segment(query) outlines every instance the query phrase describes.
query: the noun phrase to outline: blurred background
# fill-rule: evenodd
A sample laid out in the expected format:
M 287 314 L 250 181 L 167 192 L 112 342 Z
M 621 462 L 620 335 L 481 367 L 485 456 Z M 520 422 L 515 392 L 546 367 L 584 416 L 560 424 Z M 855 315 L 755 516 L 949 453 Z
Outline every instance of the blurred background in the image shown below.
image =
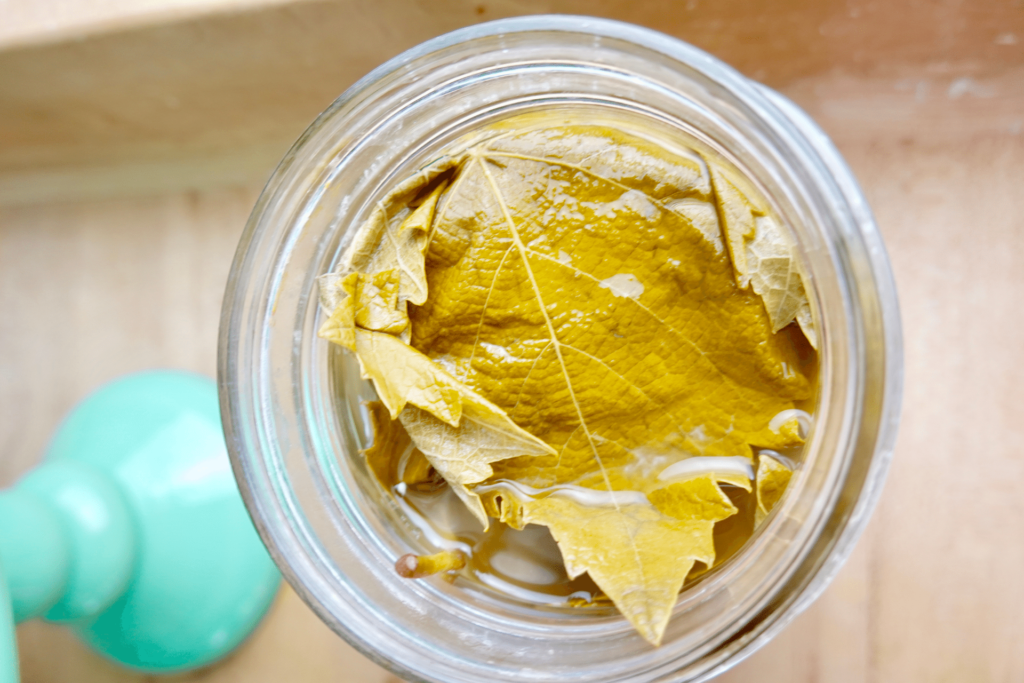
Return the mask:
M 768 646 L 718 680 L 730 683 L 1014 682 L 1024 680 L 1024 319 L 1024 6 L 1020 0 L 361 0 L 0 0 L 0 487 L 7 486 L 39 459 L 60 417 L 91 389 L 123 373 L 155 367 L 185 368 L 214 375 L 221 298 L 235 245 L 264 180 L 291 143 L 334 98 L 372 67 L 427 38 L 472 23 L 531 13 L 593 14 L 643 24 L 695 44 L 795 100 L 826 129 L 855 171 L 874 209 L 893 261 L 905 324 L 906 390 L 896 457 L 880 506 L 853 556 L 823 597 Z M 217 666 L 172 680 L 395 683 L 397 679 L 363 658 L 327 629 L 288 588 L 283 588 L 268 619 L 238 652 Z M 149 681 L 98 659 L 58 626 L 32 621 L 17 630 L 24 683 Z

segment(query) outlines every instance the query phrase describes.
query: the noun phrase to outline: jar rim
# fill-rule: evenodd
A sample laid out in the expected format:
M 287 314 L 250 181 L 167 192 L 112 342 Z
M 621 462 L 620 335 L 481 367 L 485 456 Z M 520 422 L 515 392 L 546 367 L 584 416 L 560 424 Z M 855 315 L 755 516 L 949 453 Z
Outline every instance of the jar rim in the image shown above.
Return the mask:
M 831 535 L 811 563 L 785 568 L 773 593 L 748 606 L 740 627 L 708 639 L 703 655 L 674 668 L 671 662 L 648 663 L 642 673 L 623 669 L 602 680 L 700 680 L 721 672 L 764 643 L 821 593 L 850 552 L 880 494 L 894 442 L 902 384 L 901 337 L 895 288 L 883 245 L 865 201 L 849 169 L 823 132 L 791 103 L 695 47 L 652 30 L 606 19 L 553 15 L 498 20 L 454 31 L 412 48 L 370 72 L 339 97 L 302 135 L 275 171 L 256 204 L 238 249 L 225 296 L 219 344 L 219 373 L 222 415 L 233 467 L 245 502 L 260 534 L 289 582 L 326 623 L 363 653 L 402 676 L 425 680 L 461 681 L 459 667 L 479 672 L 453 651 L 433 660 L 418 650 L 389 658 L 381 651 L 402 628 L 374 611 L 373 601 L 357 585 L 366 569 L 347 567 L 352 576 L 339 577 L 338 562 L 317 546 L 308 517 L 326 513 L 300 504 L 298 497 L 322 501 L 338 494 L 343 499 L 324 528 L 351 523 L 348 551 L 387 556 L 384 545 L 359 546 L 357 536 L 381 531 L 370 521 L 356 519 L 359 506 L 309 471 L 328 445 L 306 413 L 320 400 L 306 383 L 317 360 L 307 353 L 316 305 L 310 298 L 314 275 L 293 264 L 323 263 L 339 250 L 340 236 L 331 241 L 311 227 L 314 213 L 331 183 L 340 184 L 345 155 L 356 156 L 337 132 L 343 119 L 364 116 L 383 100 L 392 105 L 408 94 L 401 86 L 427 60 L 487 40 L 507 41 L 539 33 L 593 38 L 592 50 L 606 49 L 609 41 L 634 46 L 704 76 L 766 122 L 766 135 L 776 135 L 807 168 L 809 181 L 822 184 L 831 201 L 836 243 L 824 245 L 827 256 L 849 271 L 850 282 L 836 286 L 855 302 L 845 313 L 853 346 L 843 357 L 854 394 L 844 419 L 856 433 L 828 476 L 838 482 L 860 477 L 852 502 L 837 515 L 838 491 L 818 506 L 833 512 L 815 520 L 820 534 L 831 525 Z M 349 609 L 361 612 L 358 624 L 344 624 L 339 610 Z M 296 309 L 284 316 L 274 314 L 283 299 Z M 329 220 L 319 225 L 321 233 L 344 231 Z M 501 680 L 549 680 L 539 675 Z M 450 76 L 466 65 L 455 60 Z M 289 329 L 275 337 L 274 325 Z

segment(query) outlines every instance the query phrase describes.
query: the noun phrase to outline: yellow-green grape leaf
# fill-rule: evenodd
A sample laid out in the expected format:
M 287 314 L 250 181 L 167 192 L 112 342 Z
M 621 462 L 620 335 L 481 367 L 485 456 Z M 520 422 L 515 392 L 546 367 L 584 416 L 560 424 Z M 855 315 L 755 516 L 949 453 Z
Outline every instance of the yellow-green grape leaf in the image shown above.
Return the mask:
M 443 185 L 437 186 L 416 210 L 404 212 L 385 200 L 358 233 L 353 248 L 346 257 L 347 268 L 365 268 L 369 273 L 356 270 L 343 275 L 321 276 L 321 301 L 333 311 L 318 335 L 355 352 L 364 378 L 372 380 L 379 396 L 393 418 L 399 419 L 416 445 L 485 527 L 488 522 L 479 498 L 465 487 L 484 480 L 493 474 L 489 463 L 517 455 L 551 453 L 553 449 L 515 424 L 503 411 L 408 344 L 409 326 L 405 302 L 426 299 L 425 283 L 416 279 L 424 270 L 424 241 Z M 425 191 L 440 175 L 433 170 L 416 175 L 417 184 L 404 183 L 391 196 L 411 198 Z M 402 219 L 388 222 L 389 206 Z M 374 250 L 365 235 L 374 235 L 379 242 Z M 444 159 L 437 167 L 448 168 Z
M 811 395 L 790 339 L 777 335 L 758 295 L 737 287 L 732 264 L 720 241 L 710 240 L 692 208 L 709 200 L 710 184 L 704 162 L 689 155 L 674 155 L 636 138 L 604 127 L 563 126 L 502 134 L 470 149 L 438 205 L 426 253 L 429 296 L 423 305 L 409 307 L 413 346 L 505 411 L 520 426 L 555 449 L 554 454 L 494 461 L 492 481 L 513 481 L 537 492 L 562 485 L 603 492 L 622 491 L 645 496 L 663 487 L 658 475 L 675 462 L 698 456 L 728 456 L 752 459 L 751 443 L 772 448 L 794 445 L 789 437 L 767 428 L 773 416 Z M 641 632 L 658 641 L 671 606 L 690 566 L 660 560 L 670 518 L 647 501 L 644 514 L 628 506 L 594 509 L 584 537 L 571 538 L 575 526 L 565 520 L 561 541 L 591 553 L 576 552 L 573 570 L 586 570 L 603 555 L 636 557 L 636 563 L 595 565 L 591 575 Z M 539 523 L 582 513 L 578 509 L 511 492 L 524 518 Z M 711 522 L 687 543 L 701 542 L 685 552 L 672 546 L 679 557 L 699 555 L 694 548 L 712 548 Z M 624 604 L 614 596 L 634 596 L 646 605 Z
M 392 419 L 386 407 L 380 401 L 373 401 L 365 404 L 370 420 L 374 437 L 373 443 L 362 452 L 372 473 L 384 489 L 389 490 L 402 483 L 410 487 L 426 486 L 430 490 L 438 484 L 437 475 L 423 453 L 413 443 L 411 438 L 399 421 Z
M 525 454 L 541 454 L 553 452 L 551 448 L 511 422 L 504 412 L 475 393 L 467 392 L 463 397 L 461 423 L 454 425 L 437 418 L 433 412 L 409 404 L 399 415 L 399 419 L 416 445 L 487 530 L 488 518 L 477 494 L 466 487 L 487 480 L 493 473 L 492 463 Z
M 478 491 L 491 512 L 512 524 L 539 523 L 551 527 L 573 576 L 586 570 L 648 641 L 659 643 L 680 586 L 695 562 L 714 562 L 713 525 L 736 511 L 716 482 L 749 486 L 750 474 L 737 473 L 729 461 L 751 462 L 751 444 L 775 448 L 795 445 L 791 431 L 769 429 L 771 418 L 809 397 L 811 389 L 789 337 L 778 335 L 758 293 L 737 288 L 738 272 L 725 249 L 708 164 L 693 152 L 673 152 L 605 126 L 559 125 L 522 130 L 512 126 L 443 159 L 394 192 L 359 234 L 340 274 L 321 278 L 322 300 L 331 313 L 320 334 L 352 350 L 392 416 L 398 416 L 412 440 L 479 518 L 485 517 Z M 695 458 L 720 463 L 684 480 L 662 475 Z M 506 491 L 498 507 L 494 486 Z M 398 196 L 416 205 L 402 208 Z
M 794 443 L 803 443 L 804 439 L 801 426 L 798 420 L 794 418 L 782 423 L 777 430 L 780 435 Z
M 756 490 L 757 506 L 755 516 L 755 524 L 759 526 L 766 518 L 781 498 L 785 491 L 793 475 L 792 469 L 780 460 L 763 452 L 759 455 L 755 486 Z
M 811 394 L 792 343 L 776 334 L 757 295 L 737 289 L 729 256 L 707 240 L 690 219 L 666 205 L 691 195 L 702 198 L 701 165 L 687 157 L 676 158 L 615 130 L 570 126 L 501 136 L 471 149 L 438 206 L 427 254 L 428 300 L 410 309 L 413 346 L 507 412 L 515 422 L 559 451 L 557 456 L 503 463 L 504 471 L 532 486 L 572 483 L 605 485 L 617 468 L 666 456 L 669 461 L 693 455 L 752 456 L 751 443 L 771 448 L 793 444 L 767 427 L 772 417 Z M 603 154 L 594 163 L 582 153 L 565 160 L 574 149 L 599 149 L 614 145 L 628 164 L 610 165 Z M 690 186 L 661 182 L 660 175 L 693 180 Z M 677 172 L 652 173 L 671 161 Z
M 818 349 L 817 335 L 795 246 L 789 236 L 772 216 L 757 208 L 729 175 L 721 169 L 712 166 L 711 172 L 724 231 L 739 285 L 743 288 L 750 287 L 761 297 L 772 323 L 772 332 L 777 332 L 795 320 L 813 348 Z
M 402 481 L 400 466 L 401 461 L 409 458 L 415 448 L 409 435 L 399 424 L 392 420 L 385 406 L 377 400 L 364 404 L 369 415 L 374 437 L 371 445 L 361 451 L 367 462 L 367 466 L 384 489 L 389 490 Z
M 671 518 L 686 521 L 718 521 L 726 518 L 737 512 L 737 508 L 719 487 L 720 477 L 713 474 L 706 474 L 685 481 L 672 483 L 667 486 L 657 489 L 648 494 L 648 500 L 659 512 Z M 713 549 L 710 556 L 713 561 L 714 554 Z
M 396 270 L 395 296 L 403 312 L 406 301 L 422 304 L 427 295 L 423 254 L 437 201 L 445 186 L 445 174 L 458 163 L 458 157 L 445 157 L 402 182 L 374 207 L 370 216 L 356 232 L 352 243 L 346 251 L 339 271 L 319 276 L 320 300 L 326 311 L 334 312 L 348 292 L 341 283 L 352 273 L 360 273 L 371 277 L 385 271 Z M 371 307 L 378 303 L 372 297 L 367 297 L 362 306 Z
M 529 523 L 547 526 L 558 543 L 569 578 L 575 578 L 586 572 L 646 640 L 656 645 L 660 642 L 684 580 L 696 562 L 711 565 L 716 559 L 712 534 L 715 523 L 736 513 L 736 508 L 718 486 L 713 475 L 704 475 L 656 490 L 646 497 L 635 492 L 602 492 L 571 488 L 558 489 L 538 497 L 516 494 L 514 488 L 497 484 L 483 497 L 493 511 L 496 495 L 503 499 L 495 514 L 518 529 Z
M 752 492 L 752 480 L 748 480 L 745 490 L 722 487 L 737 510 L 736 514 L 716 524 L 714 529 L 715 567 L 738 553 L 752 536 L 755 529 L 756 496 Z M 701 564 L 695 566 L 687 576 L 685 585 L 710 571 L 712 566 Z
M 339 327 L 331 323 L 337 316 L 332 316 L 321 330 L 321 336 L 346 346 L 355 352 L 364 378 L 372 380 L 379 396 L 391 415 L 399 419 L 413 442 L 486 528 L 488 521 L 478 497 L 465 487 L 485 480 L 493 474 L 490 463 L 517 455 L 553 453 L 553 449 L 514 423 L 505 412 L 395 336 L 354 326 L 352 336 L 354 344 L 348 347 L 333 334 Z M 347 311 L 350 297 L 339 306 L 338 311 Z

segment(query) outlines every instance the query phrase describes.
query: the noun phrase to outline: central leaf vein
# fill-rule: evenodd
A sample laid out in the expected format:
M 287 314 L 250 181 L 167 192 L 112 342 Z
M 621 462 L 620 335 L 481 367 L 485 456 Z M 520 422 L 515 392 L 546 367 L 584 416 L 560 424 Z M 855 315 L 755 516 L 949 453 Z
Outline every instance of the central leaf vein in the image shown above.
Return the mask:
M 480 168 L 485 175 L 506 222 L 514 244 L 519 252 L 524 268 L 532 287 L 541 313 L 548 329 L 551 341 L 564 376 L 568 390 L 580 422 L 580 426 L 585 434 L 608 491 L 613 491 L 609 475 L 603 463 L 588 427 L 581 407 L 575 393 L 561 350 L 559 341 L 553 323 L 548 315 L 539 285 L 529 263 L 526 248 L 522 241 L 512 216 L 492 174 L 485 164 L 483 156 L 477 156 L 476 160 Z M 616 518 L 622 526 L 625 536 L 629 538 L 635 561 L 642 578 L 642 583 L 646 583 L 643 564 L 634 536 L 618 503 L 613 497 L 614 508 L 618 514 Z

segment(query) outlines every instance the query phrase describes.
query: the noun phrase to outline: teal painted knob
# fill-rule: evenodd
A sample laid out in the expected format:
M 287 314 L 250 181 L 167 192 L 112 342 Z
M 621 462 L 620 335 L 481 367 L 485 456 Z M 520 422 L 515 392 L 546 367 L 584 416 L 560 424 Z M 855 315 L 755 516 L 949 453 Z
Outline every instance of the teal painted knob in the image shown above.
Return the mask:
M 0 495 L 0 683 L 17 681 L 12 623 L 35 617 L 66 623 L 92 648 L 123 665 L 150 672 L 179 671 L 207 665 L 228 653 L 252 631 L 274 599 L 280 576 L 254 530 L 232 476 L 221 427 L 216 387 L 212 380 L 185 373 L 161 371 L 129 375 L 102 388 L 78 405 L 59 429 L 42 464 Z

